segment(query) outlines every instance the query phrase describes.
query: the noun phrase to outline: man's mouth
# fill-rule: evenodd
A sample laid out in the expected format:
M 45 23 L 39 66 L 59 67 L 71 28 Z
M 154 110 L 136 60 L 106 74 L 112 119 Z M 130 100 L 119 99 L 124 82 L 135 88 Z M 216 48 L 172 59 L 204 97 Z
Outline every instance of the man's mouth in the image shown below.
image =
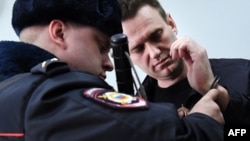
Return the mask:
M 170 58 L 169 54 L 168 56 L 167 56 L 156 63 L 154 66 L 155 67 L 163 65 L 168 62 L 168 61 Z

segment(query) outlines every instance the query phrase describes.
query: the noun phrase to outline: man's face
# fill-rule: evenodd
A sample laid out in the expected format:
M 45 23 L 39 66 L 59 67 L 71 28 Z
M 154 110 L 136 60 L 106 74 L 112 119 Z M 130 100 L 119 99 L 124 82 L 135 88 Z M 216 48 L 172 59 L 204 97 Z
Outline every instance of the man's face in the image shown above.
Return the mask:
M 124 33 L 128 36 L 129 45 L 129 49 L 131 57 L 133 63 L 140 67 L 144 72 L 153 77 L 157 79 L 168 78 L 173 72 L 176 68 L 178 63 L 172 60 L 169 53 L 170 51 L 171 44 L 177 39 L 176 36 L 177 33 L 175 25 L 171 25 L 167 24 L 165 20 L 161 17 L 158 11 L 149 6 L 144 6 L 138 11 L 135 17 L 125 20 L 122 23 Z
M 108 54 L 110 49 L 109 40 L 109 38 L 101 32 L 94 28 L 87 26 L 71 26 L 68 30 L 67 34 L 65 34 L 66 38 L 65 37 L 68 50 L 64 57 L 64 60 L 69 63 L 70 66 L 77 69 L 91 73 L 98 76 L 103 79 L 107 78 L 106 77 L 106 71 L 110 71 L 113 70 L 113 66 L 112 62 L 111 62 Z

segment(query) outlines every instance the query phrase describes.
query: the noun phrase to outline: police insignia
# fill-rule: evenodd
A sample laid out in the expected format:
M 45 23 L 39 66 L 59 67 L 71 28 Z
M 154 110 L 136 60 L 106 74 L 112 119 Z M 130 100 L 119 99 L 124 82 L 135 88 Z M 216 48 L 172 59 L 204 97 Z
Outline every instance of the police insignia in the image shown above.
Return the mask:
M 148 106 L 146 100 L 142 99 L 144 98 L 129 95 L 124 93 L 120 93 L 115 91 L 112 91 L 101 88 L 89 88 L 91 89 L 86 89 L 83 93 L 83 95 L 98 102 L 102 103 L 108 106 L 115 108 L 128 109 L 143 108 L 147 108 Z

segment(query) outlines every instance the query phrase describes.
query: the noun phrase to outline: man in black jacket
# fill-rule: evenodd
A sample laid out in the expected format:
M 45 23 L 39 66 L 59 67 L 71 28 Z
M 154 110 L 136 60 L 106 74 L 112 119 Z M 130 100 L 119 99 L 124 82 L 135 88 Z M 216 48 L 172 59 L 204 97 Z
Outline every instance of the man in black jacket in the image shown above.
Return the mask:
M 205 49 L 195 41 L 188 37 L 177 38 L 178 30 L 174 20 L 168 12 L 167 14 L 157 0 L 119 0 L 122 8 L 123 20 L 122 18 L 123 31 L 128 36 L 130 56 L 134 64 L 138 65 L 147 75 L 147 76 L 143 83 L 149 101 L 159 103 L 169 102 L 174 104 L 178 110 L 181 117 L 185 116 L 192 107 L 201 97 L 205 95 L 207 91 L 214 87 L 223 92 L 218 101 L 222 109 L 225 118 L 226 124 L 233 125 L 250 125 L 250 98 L 250 61 L 245 59 L 213 59 L 209 60 Z
M 21 42 L 4 41 L 0 43 L 0 66 L 1 78 L 6 79 L 0 83 L 0 140 L 39 141 L 67 141 L 71 140 L 78 141 L 96 141 L 100 140 L 111 141 L 151 141 L 182 140 L 199 140 L 203 141 L 208 140 L 223 140 L 223 126 L 224 120 L 218 105 L 215 102 L 220 93 L 217 89 L 212 89 L 194 106 L 189 115 L 180 120 L 173 104 L 166 104 L 160 105 L 149 103 L 140 97 L 135 97 L 125 94 L 117 92 L 104 81 L 106 77 L 106 71 L 110 71 L 114 68 L 108 56 L 109 48 L 109 37 L 114 34 L 122 32 L 121 23 L 121 13 L 117 1 L 113 0 L 16 0 L 13 9 L 13 13 L 12 24 L 17 34 L 20 38 Z

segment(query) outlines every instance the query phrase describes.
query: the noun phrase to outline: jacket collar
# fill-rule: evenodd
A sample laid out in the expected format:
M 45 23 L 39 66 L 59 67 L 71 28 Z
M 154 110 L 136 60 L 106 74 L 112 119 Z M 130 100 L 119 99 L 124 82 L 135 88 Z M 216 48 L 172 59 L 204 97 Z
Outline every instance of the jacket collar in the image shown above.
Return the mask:
M 5 79 L 6 79 L 16 74 L 21 73 L 29 72 L 32 67 L 39 63 L 43 61 L 54 57 L 55 56 L 46 51 L 34 45 L 22 42 L 10 41 L 1 41 L 0 44 L 0 78 Z

